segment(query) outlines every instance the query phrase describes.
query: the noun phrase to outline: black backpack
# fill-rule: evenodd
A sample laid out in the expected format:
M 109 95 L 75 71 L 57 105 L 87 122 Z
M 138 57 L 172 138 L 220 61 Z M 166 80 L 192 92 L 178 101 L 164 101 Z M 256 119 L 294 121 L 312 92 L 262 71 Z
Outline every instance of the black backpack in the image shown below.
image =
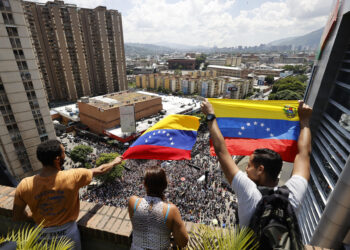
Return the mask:
M 255 212 L 251 218 L 249 227 L 255 232 L 256 238 L 260 246 L 259 249 L 291 249 L 295 250 L 304 249 L 297 219 L 288 198 L 289 194 L 289 189 L 285 186 L 283 186 L 276 189 L 267 187 L 257 187 L 262 194 L 262 198 L 257 205 Z

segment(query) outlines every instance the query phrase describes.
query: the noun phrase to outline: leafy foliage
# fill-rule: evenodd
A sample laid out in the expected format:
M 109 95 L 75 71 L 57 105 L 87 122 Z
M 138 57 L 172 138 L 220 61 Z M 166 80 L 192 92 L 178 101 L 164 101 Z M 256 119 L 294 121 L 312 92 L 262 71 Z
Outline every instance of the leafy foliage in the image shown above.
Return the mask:
M 294 74 L 305 74 L 307 69 L 307 66 L 305 65 L 286 65 L 282 68 L 288 71 L 293 71 Z
M 200 122 L 199 120 L 200 124 L 201 124 L 205 122 L 206 122 L 206 115 L 203 113 L 196 113 L 198 114 L 193 114 L 193 116 L 195 116 L 201 119 L 200 120 Z
M 125 162 L 124 160 L 122 163 L 112 168 L 112 170 L 105 174 L 96 176 L 96 178 L 100 180 L 102 182 L 109 182 L 115 180 L 116 178 L 120 178 L 124 175 L 123 174 Z M 114 159 L 120 154 L 116 153 L 102 153 L 98 159 L 96 161 L 96 166 L 99 166 L 103 164 L 111 162 Z
M 202 224 L 196 227 L 194 231 L 190 232 L 190 239 L 188 244 L 187 249 L 201 249 L 208 250 L 206 249 L 221 250 L 230 250 L 253 249 L 258 249 L 258 244 L 255 240 L 254 232 L 248 228 L 241 228 L 229 227 L 225 229 L 211 226 L 206 226 Z
M 279 80 L 274 83 L 271 94 L 269 96 L 269 100 L 298 100 L 303 99 L 304 93 L 306 88 L 306 84 L 302 82 L 300 76 L 291 76 Z
M 69 239 L 65 237 L 60 237 L 60 240 L 56 237 L 49 241 L 44 239 L 40 239 L 42 232 L 42 223 L 40 225 L 36 227 L 29 225 L 23 226 L 17 231 L 13 230 L 13 231 L 8 232 L 7 236 L 3 237 L 0 237 L 0 244 L 6 242 L 11 241 L 16 242 L 17 246 L 16 250 L 66 250 L 73 249 L 75 243 Z
M 281 91 L 280 91 L 275 94 L 270 94 L 269 99 L 270 100 L 299 100 L 303 99 L 303 95 L 298 93 L 299 92 L 294 92 L 288 89 L 285 90 Z
M 174 71 L 174 75 L 182 76 L 180 75 L 182 75 L 182 71 L 179 69 L 175 69 Z
M 204 54 L 200 54 L 202 55 L 196 56 L 195 63 L 195 69 L 199 70 L 197 69 L 199 69 L 201 64 L 204 62 L 205 62 L 206 58 L 206 55 Z
M 74 147 L 72 151 L 70 153 L 70 157 L 73 161 L 75 163 L 79 162 L 80 163 L 84 166 L 87 160 L 87 156 L 91 153 L 93 152 L 93 151 L 92 147 L 85 145 L 79 145 L 75 147 Z
M 265 81 L 268 82 L 266 83 L 270 85 L 274 83 L 274 77 L 270 75 L 269 75 L 265 77 Z

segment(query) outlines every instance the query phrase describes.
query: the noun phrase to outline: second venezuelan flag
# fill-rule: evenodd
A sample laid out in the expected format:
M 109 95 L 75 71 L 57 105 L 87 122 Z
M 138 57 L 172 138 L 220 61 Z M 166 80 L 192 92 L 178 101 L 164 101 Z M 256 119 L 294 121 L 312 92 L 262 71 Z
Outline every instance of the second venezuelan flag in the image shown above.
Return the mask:
M 123 159 L 144 159 L 167 160 L 178 160 L 191 159 L 191 150 L 196 141 L 197 133 L 199 126 L 199 118 L 193 116 L 181 115 L 169 115 L 144 132 L 129 148 L 123 155 Z

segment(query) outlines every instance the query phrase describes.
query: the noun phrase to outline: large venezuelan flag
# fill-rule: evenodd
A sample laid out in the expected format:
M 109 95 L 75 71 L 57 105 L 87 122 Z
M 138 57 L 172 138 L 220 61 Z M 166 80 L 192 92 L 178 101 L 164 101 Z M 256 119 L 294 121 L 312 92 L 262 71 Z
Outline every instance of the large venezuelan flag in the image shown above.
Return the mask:
M 250 155 L 256 148 L 269 148 L 279 153 L 284 161 L 293 162 L 297 152 L 297 141 L 300 130 L 298 112 L 297 114 L 298 101 L 278 101 L 272 100 L 267 101 L 219 99 L 210 98 L 209 101 L 213 106 L 217 119 L 218 125 L 225 139 L 226 145 L 231 155 Z M 211 144 L 211 154 L 215 156 L 215 152 Z
M 123 155 L 123 159 L 145 159 L 168 160 L 178 160 L 191 159 L 191 150 L 196 141 L 197 133 L 199 126 L 199 118 L 193 116 L 181 115 L 169 115 L 144 132 L 129 148 Z

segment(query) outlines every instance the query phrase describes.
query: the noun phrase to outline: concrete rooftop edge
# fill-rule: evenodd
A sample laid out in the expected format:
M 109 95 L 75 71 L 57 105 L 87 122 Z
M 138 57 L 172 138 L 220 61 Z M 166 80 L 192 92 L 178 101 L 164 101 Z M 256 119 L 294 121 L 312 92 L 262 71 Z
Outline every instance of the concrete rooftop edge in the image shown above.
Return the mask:
M 104 243 L 103 249 L 113 249 L 117 246 L 121 249 L 128 249 L 131 245 L 132 226 L 127 209 L 123 208 L 101 205 L 102 204 L 80 201 L 80 212 L 77 221 L 80 231 L 84 249 L 94 249 L 95 246 L 91 245 L 87 246 L 86 242 L 91 242 L 92 238 L 96 240 L 95 244 L 99 244 Z M 7 217 L 10 221 L 12 218 L 13 201 L 15 193 L 15 188 L 0 185 L 0 216 Z M 191 222 L 185 222 L 186 228 L 188 232 L 192 231 L 195 228 L 196 224 Z M 305 249 L 310 250 L 320 250 L 325 248 L 310 246 L 305 246 Z

